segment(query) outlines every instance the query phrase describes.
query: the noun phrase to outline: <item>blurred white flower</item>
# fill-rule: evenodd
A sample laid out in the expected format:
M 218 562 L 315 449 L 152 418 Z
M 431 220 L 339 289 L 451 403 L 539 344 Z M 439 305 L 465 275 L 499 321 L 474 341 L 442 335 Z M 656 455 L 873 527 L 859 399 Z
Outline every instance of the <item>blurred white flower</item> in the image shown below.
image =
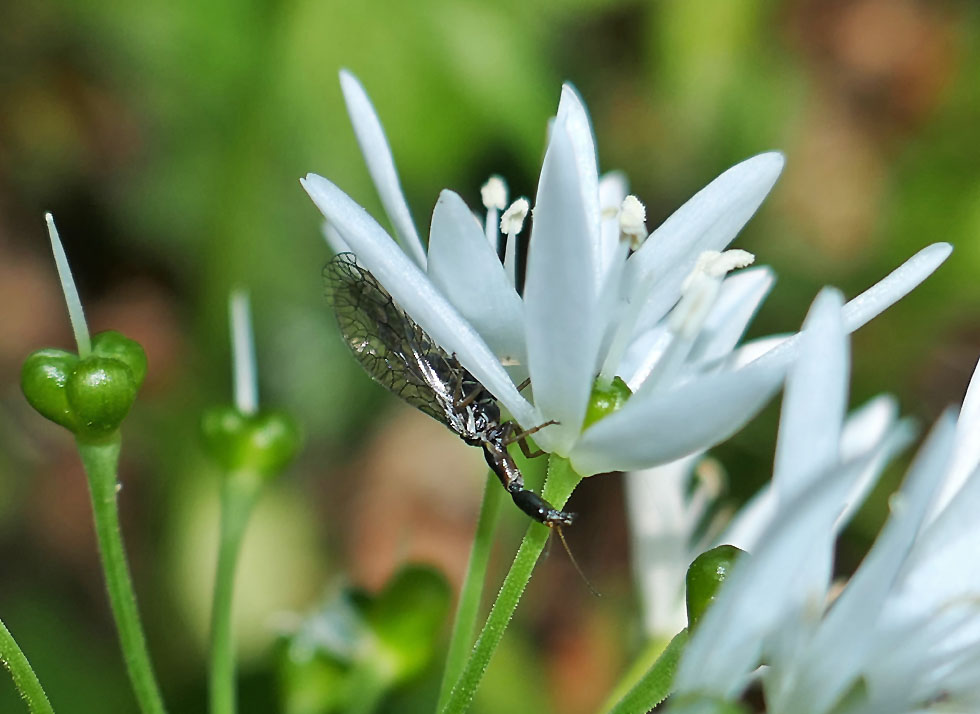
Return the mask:
M 557 422 L 534 437 L 543 449 L 569 457 L 579 474 L 650 467 L 705 449 L 733 434 L 773 396 L 796 349 L 792 340 L 758 363 L 732 351 L 773 280 L 764 267 L 725 278 L 726 271 L 752 261 L 744 251 L 724 252 L 772 187 L 784 164 L 780 153 L 761 154 L 729 169 L 685 204 L 631 253 L 630 249 L 645 232 L 642 205 L 627 193 L 625 178 L 618 174 L 598 175 L 595 144 L 588 115 L 578 94 L 566 84 L 550 132 L 534 203 L 523 294 L 516 292 L 516 243 L 530 204 L 519 198 L 497 219 L 507 202 L 506 186 L 493 177 L 481 192 L 487 216 L 479 221 L 456 193 L 444 189 L 433 211 L 427 252 L 412 221 L 381 124 L 358 80 L 342 71 L 341 84 L 358 141 L 394 231 L 395 240 L 355 202 L 328 180 L 311 173 L 301 182 L 326 218 L 326 237 L 336 250 L 352 250 L 402 307 L 438 343 L 451 353 L 527 428 L 552 420 Z M 936 243 L 846 307 L 849 330 L 864 323 L 917 285 L 948 256 L 949 245 Z M 623 408 L 583 429 L 593 386 L 607 386 L 619 375 L 634 392 Z M 533 405 L 515 387 L 526 375 L 532 379 Z
M 980 712 L 980 535 L 980 439 L 980 369 L 978 365 L 957 420 L 949 413 L 939 420 L 910 469 L 903 488 L 891 500 L 891 517 L 858 570 L 831 605 L 831 570 L 834 540 L 843 522 L 840 514 L 853 510 L 854 494 L 865 488 L 868 468 L 876 470 L 896 443 L 895 432 L 859 455 L 850 455 L 828 465 L 828 451 L 817 443 L 832 444 L 836 423 L 828 409 L 817 408 L 807 430 L 801 420 L 781 430 L 776 472 L 797 474 L 771 486 L 778 502 L 765 516 L 751 556 L 740 561 L 695 632 L 682 659 L 675 684 L 679 695 L 736 698 L 756 673 L 761 679 L 769 714 L 900 714 L 925 711 Z

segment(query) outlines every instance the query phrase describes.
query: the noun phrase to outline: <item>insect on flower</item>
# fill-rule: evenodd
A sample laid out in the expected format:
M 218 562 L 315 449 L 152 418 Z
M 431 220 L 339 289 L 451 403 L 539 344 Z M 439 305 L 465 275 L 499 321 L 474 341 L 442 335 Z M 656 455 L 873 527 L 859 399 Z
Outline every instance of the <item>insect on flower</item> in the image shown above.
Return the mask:
M 493 396 L 453 356 L 448 354 L 396 304 L 390 295 L 371 273 L 359 265 L 353 253 L 339 253 L 324 268 L 328 302 L 334 309 L 345 340 L 356 358 L 371 377 L 408 403 L 447 426 L 469 445 L 482 447 L 486 461 L 518 507 L 536 521 L 553 528 L 571 525 L 576 514 L 561 511 L 524 486 L 523 476 L 507 449 L 508 444 L 518 443 L 525 455 L 531 456 L 525 437 L 555 422 L 549 422 L 522 432 L 514 421 L 501 422 L 500 410 Z

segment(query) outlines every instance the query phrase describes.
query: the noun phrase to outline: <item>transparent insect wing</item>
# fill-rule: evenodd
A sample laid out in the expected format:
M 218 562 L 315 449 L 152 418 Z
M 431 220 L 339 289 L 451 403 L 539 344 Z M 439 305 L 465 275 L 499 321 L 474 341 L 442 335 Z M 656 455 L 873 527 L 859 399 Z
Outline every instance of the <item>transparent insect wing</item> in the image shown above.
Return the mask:
M 396 305 L 390 295 L 371 273 L 357 264 L 353 253 L 340 253 L 323 268 L 328 302 L 335 311 L 342 334 L 358 361 L 371 377 L 411 405 L 453 429 L 460 431 L 452 422 L 455 384 L 468 375 L 458 361 L 448 355 L 403 311 Z

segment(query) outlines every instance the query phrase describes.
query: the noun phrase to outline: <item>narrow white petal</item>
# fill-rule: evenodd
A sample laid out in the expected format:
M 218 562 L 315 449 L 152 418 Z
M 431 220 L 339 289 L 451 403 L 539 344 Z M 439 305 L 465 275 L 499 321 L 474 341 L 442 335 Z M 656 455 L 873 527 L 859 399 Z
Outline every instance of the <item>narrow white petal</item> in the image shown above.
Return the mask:
M 892 515 L 871 551 L 825 618 L 808 648 L 808 654 L 796 662 L 796 685 L 787 696 L 787 705 L 793 701 L 805 701 L 810 703 L 814 711 L 828 711 L 858 675 L 875 642 L 876 624 L 885 599 L 914 540 L 938 483 L 936 475 L 944 472 L 950 456 L 955 430 L 955 423 L 951 414 L 946 414 L 937 424 L 911 468 L 906 483 L 894 503 Z
M 681 284 L 694 267 L 700 254 L 709 250 L 721 251 L 730 243 L 755 212 L 773 186 L 784 165 L 784 156 L 776 151 L 753 157 L 729 169 L 700 191 L 666 220 L 630 258 L 626 275 L 636 295 L 640 295 L 655 308 L 646 312 L 641 330 L 662 318 L 678 299 Z
M 929 276 L 948 256 L 952 249 L 948 243 L 935 243 L 921 250 L 891 273 L 873 286 L 845 304 L 842 311 L 845 329 L 850 333 L 858 329 L 909 293 Z M 773 365 L 779 364 L 787 365 L 797 357 L 799 333 L 773 343 L 771 337 L 760 338 L 746 343 L 733 353 L 732 358 L 737 365 L 746 362 L 742 351 L 755 356 L 761 362 Z
M 588 474 L 617 470 L 635 470 L 652 467 L 710 447 L 733 435 L 771 399 L 781 384 L 784 374 L 782 370 L 751 367 L 736 371 L 711 375 L 692 381 L 670 390 L 637 395 L 630 399 L 622 409 L 606 417 L 585 431 L 571 455 L 572 462 L 579 473 Z
M 346 252 L 351 252 L 351 248 L 336 229 L 328 221 L 324 220 L 321 226 L 322 234 L 326 242 L 335 254 Z
M 913 290 L 939 267 L 951 253 L 953 247 L 947 243 L 935 243 L 921 250 L 883 279 L 860 295 L 849 301 L 844 307 L 844 318 L 847 331 L 852 332 L 865 324 Z
M 461 363 L 496 397 L 503 403 L 519 423 L 526 427 L 533 426 L 538 420 L 534 410 L 520 394 L 495 356 L 468 322 L 464 320 L 412 261 L 402 252 L 379 224 L 360 206 L 328 180 L 310 173 L 301 183 L 328 221 L 334 226 L 356 255 L 359 262 L 381 282 L 398 304 L 439 344 L 451 353 L 455 353 Z
M 482 228 L 462 199 L 452 191 L 443 190 L 434 209 L 430 232 L 427 274 L 432 282 L 480 334 L 503 363 L 526 362 L 526 352 L 524 341 L 524 315 L 523 302 L 508 279 L 498 257 L 487 242 Z
M 798 629 L 799 618 L 807 606 L 822 599 L 827 583 L 833 539 L 829 526 L 836 514 L 840 502 L 860 464 L 830 472 L 778 511 L 758 541 L 760 546 L 750 557 L 742 559 L 726 582 L 717 599 L 702 619 L 681 660 L 675 682 L 676 692 L 704 692 L 729 697 L 737 693 L 745 683 L 746 677 L 759 663 L 765 642 L 785 624 L 787 628 Z
M 771 269 L 763 266 L 738 272 L 726 278 L 723 283 L 716 301 L 703 325 L 690 356 L 691 360 L 710 362 L 727 356 L 738 343 L 775 281 L 775 277 Z
M 556 119 L 556 125 L 564 125 L 571 143 L 578 177 L 578 188 L 588 231 L 592 240 L 591 245 L 593 265 L 596 271 L 595 284 L 597 288 L 601 277 L 599 189 L 598 167 L 596 146 L 590 120 L 584 103 L 573 86 L 567 83 L 562 86 L 561 96 Z
M 814 301 L 804 325 L 800 340 L 799 355 L 788 374 L 782 405 L 775 460 L 773 483 L 781 503 L 792 498 L 814 478 L 839 460 L 840 436 L 846 407 L 849 366 L 848 344 L 841 317 L 843 299 L 840 292 L 826 287 Z
M 357 139 L 369 171 L 387 215 L 403 248 L 420 267 L 425 268 L 426 262 L 425 252 L 413 221 L 401 187 L 391 150 L 380 121 L 361 83 L 348 70 L 340 70 L 340 80 L 348 111 Z
M 966 392 L 957 423 L 957 436 L 955 453 L 949 476 L 945 479 L 939 495 L 930 515 L 930 520 L 944 508 L 953 498 L 966 480 L 980 465 L 980 362 L 978 362 Z
M 579 433 L 592 386 L 600 334 L 599 312 L 595 284 L 592 238 L 583 209 L 580 177 L 573 145 L 563 122 L 555 121 L 539 182 L 528 254 L 524 295 L 529 373 L 533 384 L 535 405 L 546 419 L 556 419 L 561 424 L 548 429 L 549 444 L 561 454 L 566 452 Z

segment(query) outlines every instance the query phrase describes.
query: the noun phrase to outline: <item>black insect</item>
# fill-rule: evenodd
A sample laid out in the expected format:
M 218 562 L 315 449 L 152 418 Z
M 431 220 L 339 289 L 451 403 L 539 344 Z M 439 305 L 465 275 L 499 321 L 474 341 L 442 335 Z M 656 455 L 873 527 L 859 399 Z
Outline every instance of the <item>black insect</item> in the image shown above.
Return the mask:
M 520 509 L 534 519 L 550 527 L 567 526 L 573 522 L 575 514 L 561 511 L 524 486 L 523 476 L 507 449 L 508 444 L 518 443 L 525 455 L 531 456 L 525 438 L 553 421 L 522 432 L 513 421 L 501 422 L 500 410 L 493 396 L 452 356 L 448 354 L 405 313 L 370 272 L 358 265 L 353 253 L 339 253 L 324 267 L 328 301 L 335 311 L 343 336 L 357 359 L 371 377 L 413 406 L 447 426 L 468 444 L 482 447 L 486 461 Z

